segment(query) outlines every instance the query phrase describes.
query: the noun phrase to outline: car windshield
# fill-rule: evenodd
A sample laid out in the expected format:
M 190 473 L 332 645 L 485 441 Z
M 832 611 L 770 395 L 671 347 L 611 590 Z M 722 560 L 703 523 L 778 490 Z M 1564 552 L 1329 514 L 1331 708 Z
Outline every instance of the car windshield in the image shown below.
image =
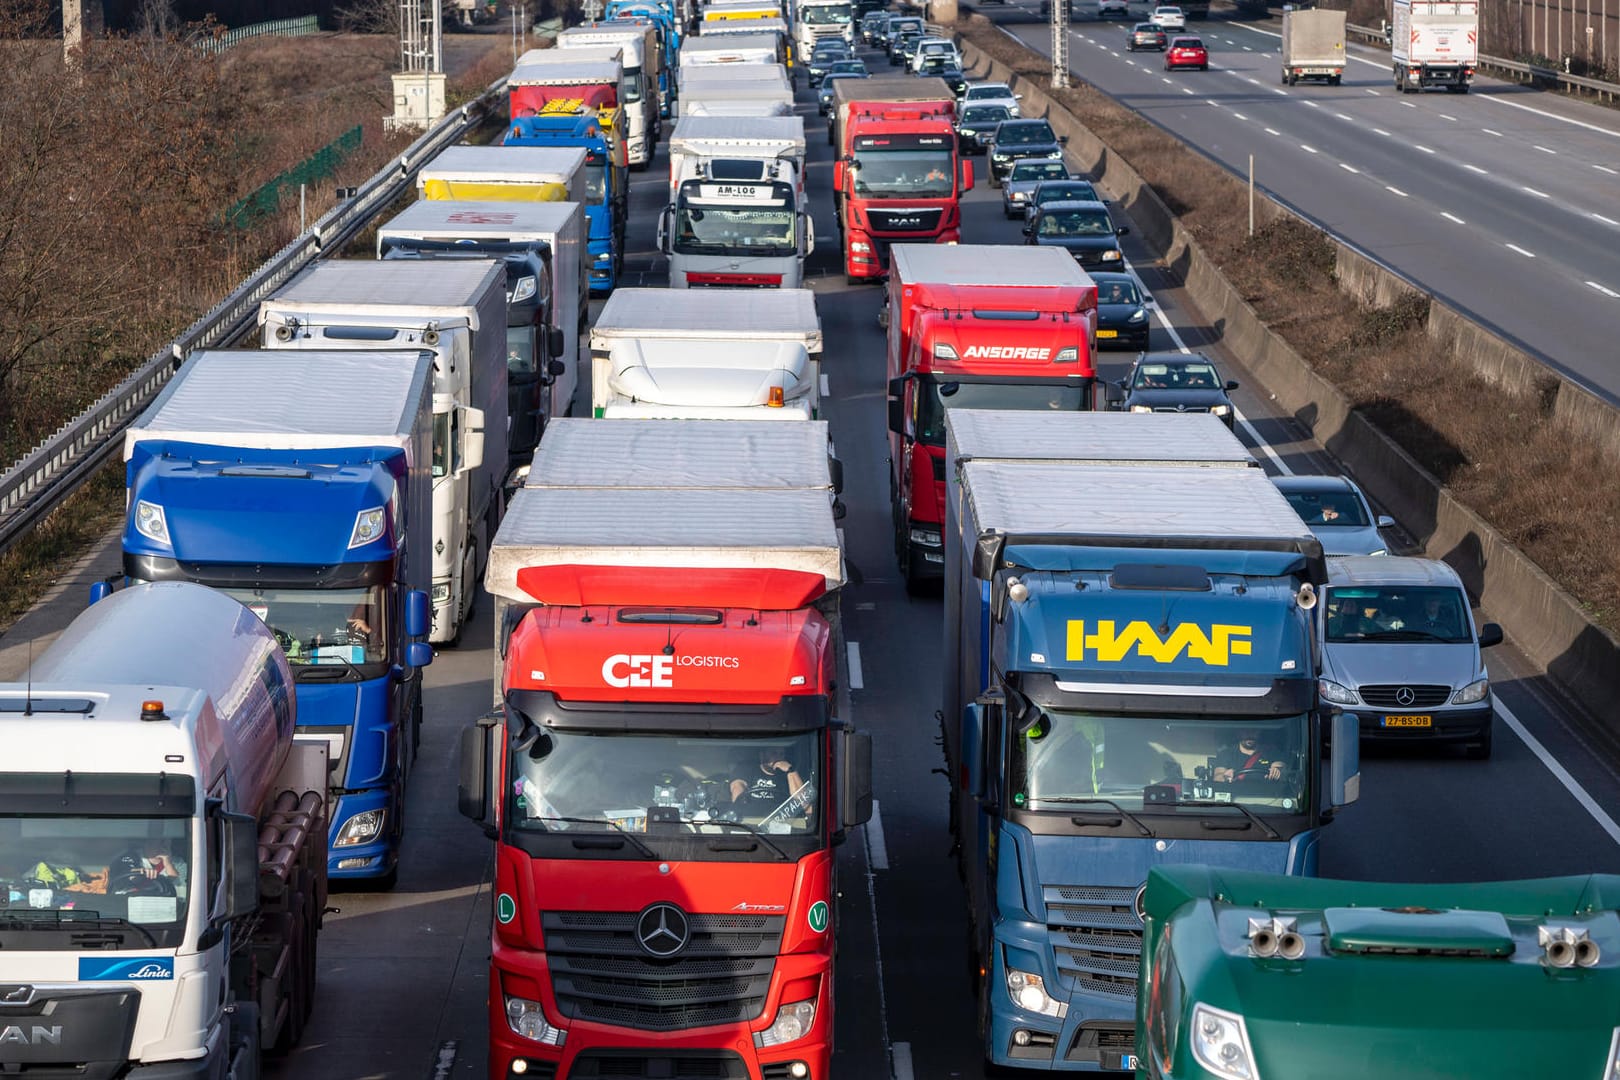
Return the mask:
M 1066 178 L 1068 169 L 1062 162 L 1052 161 L 1037 161 L 1035 162 L 1021 162 L 1015 165 L 1009 178 L 1010 182 L 1035 181 Z
M 1075 813 L 1077 803 L 1100 798 L 1131 812 L 1176 813 L 1176 807 L 1233 804 L 1298 813 L 1309 807 L 1310 771 L 1306 715 L 1259 720 L 1092 715 L 1063 709 L 1041 713 L 1026 730 L 1013 730 L 1007 791 L 1014 809 Z
M 1203 48 L 1203 44 L 1200 39 L 1194 38 L 1178 38 L 1173 40 L 1172 47 L 1179 49 L 1199 49 Z
M 967 124 L 974 124 L 997 123 L 1008 118 L 1010 114 L 1008 109 L 1004 106 L 990 105 L 979 105 L 965 108 L 962 115 L 962 123 Z
M 863 148 L 856 154 L 859 167 L 855 174 L 856 193 L 881 197 L 944 197 L 952 194 L 952 155 L 949 149 L 883 149 Z
M 1150 22 L 1136 25 L 1134 32 L 1138 34 L 1149 35 L 1155 36 L 1162 32 L 1160 28 Z
M 832 64 L 828 71 L 828 75 L 841 74 L 867 75 L 867 70 L 863 61 L 856 60 L 841 60 Z
M 1328 489 L 1320 491 L 1289 491 L 1284 493 L 1286 500 L 1307 525 L 1348 526 L 1364 527 L 1370 523 L 1361 500 L 1352 492 L 1342 489 Z
M 1076 237 L 1113 235 L 1114 231 L 1109 215 L 1104 210 L 1060 210 L 1043 213 L 1036 234 L 1045 237 Z
M 1117 281 L 1098 282 L 1098 303 L 1108 305 L 1136 305 L 1140 304 L 1139 293 L 1134 282 L 1127 280 L 1115 280 Z
M 1032 123 L 1014 123 L 1005 125 L 997 132 L 997 143 L 1003 145 L 1024 145 L 1057 142 L 1052 130 L 1046 122 L 1040 121 Z
M 1135 389 L 1212 390 L 1221 387 L 1215 368 L 1207 363 L 1166 364 L 1149 362 L 1137 365 L 1131 386 Z
M 360 665 L 385 661 L 387 604 L 383 586 L 347 588 L 226 588 L 220 590 L 249 609 L 270 627 L 294 669 L 295 677 L 302 677 L 303 668 L 319 665 Z
M 26 814 L 0 816 L 0 888 L 10 900 L 0 904 L 0 947 L 8 950 L 143 950 L 177 947 L 183 938 L 194 866 L 192 824 L 188 817 L 132 817 Z M 174 978 L 173 971 L 149 978 Z M 151 956 L 150 963 L 167 963 Z
M 926 445 L 942 447 L 945 443 L 947 409 L 959 408 L 1028 411 L 1081 411 L 1088 407 L 1088 392 L 1079 385 L 1026 382 L 937 381 L 929 379 L 924 381 L 918 395 L 919 414 L 916 420 L 917 438 Z
M 806 25 L 827 25 L 850 22 L 852 15 L 852 4 L 835 4 L 834 5 L 802 6 L 799 13 L 800 21 Z
M 1357 643 L 1407 641 L 1465 644 L 1473 641 L 1465 597 L 1458 588 L 1447 586 L 1330 586 L 1322 605 L 1326 639 L 1330 643 Z
M 1090 182 L 1082 181 L 1056 184 L 1042 184 L 1034 194 L 1038 204 L 1063 201 L 1100 201 L 1094 187 Z
M 964 99 L 969 101 L 983 99 L 1003 99 L 1012 98 L 1013 94 L 1008 87 L 1003 84 L 985 84 L 968 87 Z

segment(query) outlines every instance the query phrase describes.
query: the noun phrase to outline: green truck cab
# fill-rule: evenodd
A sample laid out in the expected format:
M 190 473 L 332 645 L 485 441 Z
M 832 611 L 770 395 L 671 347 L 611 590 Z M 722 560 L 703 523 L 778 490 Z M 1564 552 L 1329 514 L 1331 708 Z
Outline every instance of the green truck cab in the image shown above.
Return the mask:
M 1480 884 L 1420 885 L 1351 882 L 1184 866 L 1153 868 L 1137 904 L 1144 926 L 1136 1030 L 1137 1076 L 1238 1080 L 1361 1078 L 1433 1080 L 1567 1076 L 1616 1080 L 1620 1067 L 1620 876 L 1594 875 Z

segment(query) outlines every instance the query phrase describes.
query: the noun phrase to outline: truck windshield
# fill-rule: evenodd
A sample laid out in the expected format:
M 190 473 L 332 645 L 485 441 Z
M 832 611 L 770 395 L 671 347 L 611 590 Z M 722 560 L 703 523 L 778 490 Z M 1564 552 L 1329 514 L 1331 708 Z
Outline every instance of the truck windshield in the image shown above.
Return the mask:
M 587 162 L 585 174 L 586 196 L 587 201 L 593 205 L 599 205 L 605 202 L 606 196 L 606 164 L 599 160 L 592 160 Z
M 861 148 L 856 153 L 855 189 L 857 194 L 880 198 L 949 197 L 953 191 L 953 155 L 949 149 L 889 149 Z
M 819 733 L 719 737 L 706 735 L 591 733 L 544 728 L 529 747 L 515 751 L 506 775 L 513 778 L 505 820 L 515 833 L 603 834 L 625 832 L 655 849 L 667 838 L 677 841 L 744 834 L 751 829 L 768 837 L 814 835 L 821 831 L 823 750 Z
M 674 249 L 677 254 L 698 255 L 732 255 L 766 257 L 782 257 L 796 255 L 795 213 L 789 205 L 765 207 L 745 207 L 691 206 L 683 200 L 676 212 Z
M 927 446 L 945 446 L 946 410 L 956 408 L 1037 411 L 1080 411 L 1089 408 L 1089 386 L 1058 384 L 1027 381 L 991 382 L 937 380 L 925 377 L 918 390 L 919 412 L 916 423 L 917 437 Z
M 826 25 L 847 23 L 851 21 L 853 8 L 852 4 L 829 4 L 815 6 L 807 5 L 800 7 L 800 20 L 804 25 Z
M 302 681 L 312 667 L 330 665 L 347 670 L 346 665 L 380 664 L 386 660 L 386 597 L 382 586 L 349 588 L 228 588 L 219 590 L 240 602 L 271 628 L 293 668 L 295 679 Z M 331 678 L 325 671 L 317 678 Z
M 1234 804 L 1298 814 L 1307 810 L 1311 781 L 1307 715 L 1257 720 L 1098 715 L 1058 710 L 1044 713 L 1026 733 L 1010 732 L 1008 799 L 1015 809 L 1072 813 L 1076 805 L 1102 798 L 1130 812 L 1176 812 L 1177 807 Z
M 192 885 L 192 822 L 187 818 L 0 815 L 0 950 L 134 950 L 178 947 L 182 941 Z M 137 974 L 110 976 L 118 979 L 143 977 Z
M 625 104 L 640 102 L 643 98 L 642 75 L 642 68 L 627 68 L 623 71 L 625 91 Z

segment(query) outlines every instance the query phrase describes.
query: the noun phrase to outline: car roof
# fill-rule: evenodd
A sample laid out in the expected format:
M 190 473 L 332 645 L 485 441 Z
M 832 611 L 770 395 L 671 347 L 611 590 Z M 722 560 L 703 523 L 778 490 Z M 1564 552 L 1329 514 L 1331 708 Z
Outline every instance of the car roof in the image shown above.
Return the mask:
M 1042 214 L 1064 211 L 1087 210 L 1097 210 L 1107 214 L 1109 209 L 1099 200 L 1062 200 L 1043 204 L 1038 212 Z
M 1163 33 L 1163 29 L 1158 24 L 1144 21 L 1137 24 L 1133 27 L 1133 31 L 1142 31 L 1144 30 Z
M 994 88 L 999 89 L 1003 92 L 1005 96 L 1014 96 L 1011 88 L 1004 82 L 998 82 L 978 81 L 970 84 L 970 89 L 981 89 Z
M 1171 40 L 1171 45 L 1175 46 L 1181 43 L 1190 42 L 1196 45 L 1202 45 L 1201 39 L 1195 35 L 1178 35 Z
M 1160 351 L 1140 353 L 1134 363 L 1152 363 L 1178 365 L 1190 363 L 1214 363 L 1212 358 L 1201 352 L 1182 353 L 1177 351 Z
M 1124 272 L 1108 271 L 1088 271 L 1088 275 L 1094 283 L 1109 284 L 1117 282 L 1135 285 L 1136 281 L 1133 275 Z
M 1048 186 L 1056 188 L 1066 184 L 1084 185 L 1095 191 L 1095 182 L 1087 178 L 1070 176 L 1063 178 L 1050 178 L 1041 180 L 1037 186 L 1043 188 Z M 1036 161 L 1061 160 L 1052 157 L 1052 159 L 1023 159 Z
M 1348 477 L 1340 475 L 1323 475 L 1295 474 L 1286 476 L 1275 476 L 1271 478 L 1278 489 L 1286 493 L 1299 492 L 1303 493 L 1336 491 L 1341 492 L 1360 491 Z
M 1453 568 L 1441 561 L 1416 557 L 1386 556 L 1339 556 L 1327 558 L 1329 586 L 1377 586 L 1420 585 L 1462 587 L 1460 578 Z
M 1067 165 L 1061 156 L 1054 155 L 1046 157 L 1031 157 L 1019 159 L 1013 162 L 1014 169 L 1022 166 L 1045 165 L 1059 164 L 1067 170 Z

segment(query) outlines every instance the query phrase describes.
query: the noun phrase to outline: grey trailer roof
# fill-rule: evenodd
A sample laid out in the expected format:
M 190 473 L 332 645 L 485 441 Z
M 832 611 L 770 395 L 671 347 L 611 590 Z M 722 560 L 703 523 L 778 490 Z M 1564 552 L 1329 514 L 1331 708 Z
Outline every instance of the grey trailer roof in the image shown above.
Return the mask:
M 458 145 L 445 148 L 429 164 L 423 165 L 418 181 L 446 177 L 475 177 L 513 182 L 560 177 L 571 182 L 585 162 L 586 150 L 575 147 L 478 146 Z
M 414 431 L 424 391 L 432 382 L 432 354 L 409 350 L 241 350 L 201 350 L 193 353 L 146 410 L 126 429 L 125 459 L 139 442 L 167 439 L 220 445 L 283 449 L 406 444 Z
M 783 19 L 776 17 L 766 17 L 755 19 L 738 19 L 713 21 L 700 24 L 699 37 L 737 35 L 775 32 L 783 34 L 787 33 L 787 24 Z
M 470 315 L 494 278 L 504 291 L 505 263 L 493 260 L 323 260 L 303 270 L 272 297 L 261 304 L 260 323 L 264 321 L 266 311 L 292 307 L 329 312 L 347 305 L 360 305 L 404 309 L 429 317 Z
M 811 353 L 822 351 L 821 324 L 816 312 L 814 293 L 806 289 L 754 290 L 745 294 L 728 290 L 620 289 L 610 295 L 591 331 L 591 348 L 608 349 L 614 340 L 643 338 L 788 340 L 802 342 Z
M 822 574 L 829 591 L 841 587 L 844 578 L 842 554 L 828 494 L 820 490 L 734 490 L 568 489 L 522 488 L 513 497 L 489 553 L 484 586 L 493 594 L 521 603 L 533 602 L 517 585 L 518 571 L 531 567 L 569 565 L 791 570 Z M 639 421 L 595 421 L 604 424 L 625 424 Z
M 834 96 L 838 102 L 854 101 L 875 101 L 904 103 L 942 100 L 955 103 L 955 94 L 942 78 L 931 76 L 927 77 L 884 75 L 875 75 L 865 79 L 843 79 L 835 81 Z
M 624 66 L 623 45 L 606 41 L 596 43 L 588 43 L 569 47 L 564 50 L 568 55 L 583 60 L 593 60 L 614 62 Z M 548 59 L 541 59 L 541 63 L 555 63 Z M 545 52 L 555 52 L 559 50 L 548 50 Z
M 457 237 L 514 237 L 549 236 L 566 227 L 575 216 L 582 213 L 581 203 L 566 202 L 425 200 L 420 198 L 379 228 L 379 235 L 417 237 L 425 233 Z
M 693 37 L 684 39 L 681 46 L 681 52 L 683 60 L 690 54 L 712 51 L 724 52 L 734 50 L 752 49 L 775 50 L 781 42 L 774 34 L 750 32 Z
M 972 503 L 974 520 L 980 530 L 994 530 L 1016 537 L 1072 535 L 1078 538 L 1264 538 L 1314 543 L 1314 535 L 1261 470 L 1244 468 L 1220 469 L 991 461 L 969 462 L 959 469 L 966 498 Z
M 747 490 L 816 489 L 830 494 L 832 484 L 826 421 L 783 422 L 750 420 L 614 420 L 557 418 L 549 422 L 528 474 L 527 487 L 564 488 L 738 489 Z
M 687 116 L 679 119 L 669 141 L 670 152 L 686 152 L 715 155 L 746 148 L 746 144 L 765 147 L 774 151 L 780 147 L 791 147 L 802 157 L 806 149 L 803 117 L 797 116 L 758 117 L 710 116 Z M 1056 249 L 1041 249 L 1067 255 Z
M 909 283 L 925 282 L 967 286 L 1069 287 L 1090 287 L 1093 281 L 1066 249 L 1051 246 L 997 245 L 896 244 L 890 248 L 892 271 Z
M 1392 586 L 1448 586 L 1461 588 L 1461 581 L 1456 571 L 1448 564 L 1441 561 L 1414 557 L 1372 556 L 1343 556 L 1328 558 L 1329 585 L 1336 586 L 1387 587 Z
M 619 61 L 597 59 L 580 55 L 588 50 L 543 50 L 531 58 L 526 54 L 508 77 L 508 85 L 567 85 L 601 83 L 619 83 L 622 78 L 622 65 Z
M 954 409 L 946 411 L 948 458 L 957 462 L 993 460 L 1107 464 L 1168 465 L 1177 464 L 1237 468 L 1258 467 L 1255 458 L 1219 418 L 1209 414 L 1133 414 L 1118 412 L 1056 412 Z

